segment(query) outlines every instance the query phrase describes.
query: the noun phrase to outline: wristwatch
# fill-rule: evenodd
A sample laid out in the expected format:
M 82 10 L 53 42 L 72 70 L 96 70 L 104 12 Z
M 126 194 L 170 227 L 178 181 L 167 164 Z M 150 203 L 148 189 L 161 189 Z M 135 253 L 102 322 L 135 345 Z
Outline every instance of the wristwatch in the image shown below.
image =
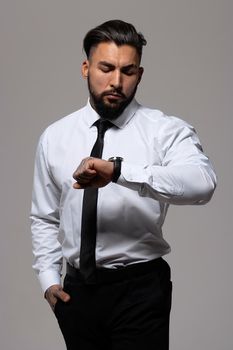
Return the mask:
M 112 178 L 112 182 L 116 183 L 121 173 L 121 164 L 123 160 L 123 158 L 121 157 L 112 157 L 107 160 L 114 163 L 114 169 Z

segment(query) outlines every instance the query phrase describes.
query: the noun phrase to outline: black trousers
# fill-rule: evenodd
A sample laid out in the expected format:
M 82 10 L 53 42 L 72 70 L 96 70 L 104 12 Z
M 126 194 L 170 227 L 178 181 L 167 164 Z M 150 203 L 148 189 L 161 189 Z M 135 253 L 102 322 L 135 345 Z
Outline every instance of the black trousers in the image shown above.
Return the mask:
M 166 261 L 160 258 L 151 262 L 135 264 L 125 268 L 114 271 L 99 270 L 99 275 L 98 282 L 93 285 L 86 285 L 83 281 L 78 271 L 70 267 L 67 272 L 64 282 L 64 290 L 71 295 L 71 300 L 67 303 L 58 300 L 55 309 L 55 314 L 64 337 L 66 344 L 68 350 L 164 350 L 169 350 L 169 321 L 171 305 L 172 283 L 170 280 L 170 268 Z

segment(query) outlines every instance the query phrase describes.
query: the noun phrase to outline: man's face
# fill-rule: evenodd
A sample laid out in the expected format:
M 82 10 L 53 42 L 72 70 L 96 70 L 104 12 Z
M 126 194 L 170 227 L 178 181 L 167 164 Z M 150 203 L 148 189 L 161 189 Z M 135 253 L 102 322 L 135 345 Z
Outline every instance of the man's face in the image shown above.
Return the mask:
M 89 59 L 84 62 L 82 66 L 82 73 L 85 78 L 88 78 L 88 84 L 90 95 L 90 101 L 93 107 L 102 118 L 114 119 L 118 117 L 132 100 L 135 94 L 143 72 L 143 69 L 140 65 L 139 55 L 134 47 L 127 45 L 118 46 L 112 42 L 103 42 L 91 50 Z

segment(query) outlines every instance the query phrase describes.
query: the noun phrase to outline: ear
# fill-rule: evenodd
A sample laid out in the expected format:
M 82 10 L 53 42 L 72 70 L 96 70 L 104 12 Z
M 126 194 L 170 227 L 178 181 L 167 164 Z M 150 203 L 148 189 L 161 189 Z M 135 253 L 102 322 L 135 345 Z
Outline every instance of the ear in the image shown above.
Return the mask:
M 144 68 L 143 67 L 139 67 L 139 71 L 138 84 L 139 84 L 142 78 L 143 72 L 144 72 Z
M 81 68 L 83 78 L 86 79 L 88 77 L 89 67 L 89 62 L 90 61 L 86 60 L 82 63 L 82 70 Z

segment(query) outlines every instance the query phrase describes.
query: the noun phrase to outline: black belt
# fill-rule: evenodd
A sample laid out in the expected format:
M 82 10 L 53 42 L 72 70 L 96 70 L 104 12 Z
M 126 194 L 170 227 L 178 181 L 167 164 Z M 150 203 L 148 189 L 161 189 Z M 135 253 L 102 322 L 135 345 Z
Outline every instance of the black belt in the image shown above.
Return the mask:
M 167 263 L 161 257 L 156 259 L 144 262 L 130 264 L 123 267 L 113 268 L 96 268 L 96 279 L 97 283 L 102 283 L 115 282 L 125 280 L 144 275 L 153 271 L 156 271 Z M 79 269 L 75 268 L 67 263 L 67 275 L 79 281 L 85 281 Z

